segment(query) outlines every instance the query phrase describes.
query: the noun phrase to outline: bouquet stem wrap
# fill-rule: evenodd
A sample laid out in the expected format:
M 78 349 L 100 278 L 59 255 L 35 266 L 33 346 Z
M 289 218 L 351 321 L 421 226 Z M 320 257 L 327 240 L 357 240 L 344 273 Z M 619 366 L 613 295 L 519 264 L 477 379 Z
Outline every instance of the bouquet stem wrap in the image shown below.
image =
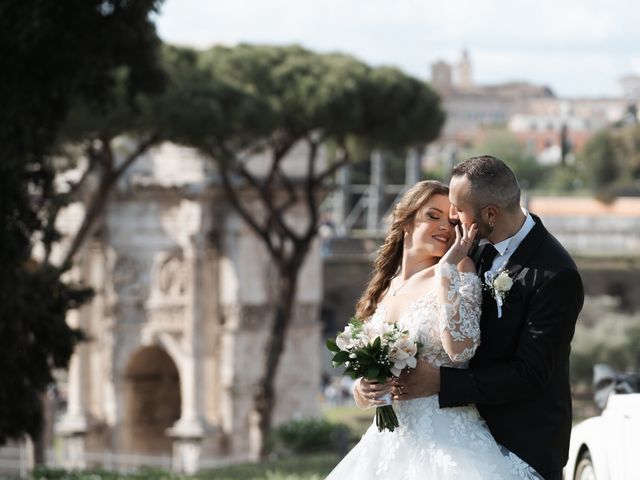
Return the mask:
M 376 407 L 375 421 L 379 432 L 381 432 L 386 429 L 393 432 L 395 428 L 399 426 L 399 422 L 395 412 L 391 403 L 391 398 L 389 394 L 382 398 L 387 401 L 388 405 Z

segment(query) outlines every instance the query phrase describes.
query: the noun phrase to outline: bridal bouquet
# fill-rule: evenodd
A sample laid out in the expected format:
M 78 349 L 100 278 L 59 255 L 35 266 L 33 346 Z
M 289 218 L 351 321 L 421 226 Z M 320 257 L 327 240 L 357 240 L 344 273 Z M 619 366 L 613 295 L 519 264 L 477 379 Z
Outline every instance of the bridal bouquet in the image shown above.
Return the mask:
M 380 383 L 384 383 L 393 375 L 398 377 L 404 368 L 414 368 L 416 364 L 416 356 L 420 345 L 409 338 L 408 331 L 396 323 L 378 322 L 363 322 L 354 316 L 345 328 L 337 337 L 335 341 L 331 339 L 327 340 L 327 347 L 333 354 L 332 362 L 334 367 L 345 365 L 345 373 L 353 378 L 363 377 L 369 380 L 376 380 Z M 388 405 L 376 407 L 376 424 L 380 432 L 384 429 L 392 431 L 399 425 L 397 417 L 393 409 L 390 396 L 387 397 Z

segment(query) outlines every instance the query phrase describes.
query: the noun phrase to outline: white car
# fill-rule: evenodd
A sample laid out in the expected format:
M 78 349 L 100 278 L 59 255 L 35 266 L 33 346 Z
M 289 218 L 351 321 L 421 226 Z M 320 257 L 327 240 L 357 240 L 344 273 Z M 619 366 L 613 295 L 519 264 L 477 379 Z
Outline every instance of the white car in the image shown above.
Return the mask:
M 628 383 L 621 383 L 620 375 L 603 388 L 596 385 L 599 394 L 607 394 L 596 399 L 604 408 L 601 415 L 584 420 L 572 428 L 568 462 L 564 470 L 564 480 L 631 480 L 640 479 L 640 393 L 635 393 L 637 388 L 630 389 Z

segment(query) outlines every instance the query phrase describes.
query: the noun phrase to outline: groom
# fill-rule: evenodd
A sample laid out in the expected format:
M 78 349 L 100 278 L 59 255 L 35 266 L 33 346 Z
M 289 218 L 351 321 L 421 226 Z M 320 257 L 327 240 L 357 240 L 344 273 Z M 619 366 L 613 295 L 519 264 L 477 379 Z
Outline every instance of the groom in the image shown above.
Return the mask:
M 454 168 L 450 186 L 451 216 L 468 226 L 477 223 L 480 241 L 471 254 L 482 281 L 503 269 L 514 281 L 510 288 L 500 285 L 504 300 L 500 306 L 494 296 L 496 286 L 484 289 L 481 322 L 481 343 L 468 369 L 434 368 L 423 361 L 410 373 L 403 377 L 394 392 L 395 398 L 403 400 L 439 393 L 440 408 L 475 404 L 498 442 L 532 466 L 546 480 L 561 480 L 563 467 L 567 461 L 572 412 L 569 376 L 569 352 L 577 317 L 582 307 L 584 297 L 582 283 L 575 264 L 568 253 L 546 229 L 538 217 L 520 208 L 520 189 L 515 176 L 506 164 L 493 156 L 480 156 L 468 159 Z

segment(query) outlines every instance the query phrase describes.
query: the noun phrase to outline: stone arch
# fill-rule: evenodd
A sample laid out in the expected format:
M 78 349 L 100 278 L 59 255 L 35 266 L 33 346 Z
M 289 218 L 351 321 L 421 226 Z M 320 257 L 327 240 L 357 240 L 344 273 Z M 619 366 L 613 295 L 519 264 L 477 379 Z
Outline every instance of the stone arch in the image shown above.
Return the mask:
M 125 370 L 123 381 L 124 392 L 123 419 L 123 450 L 127 453 L 156 454 L 172 454 L 172 440 L 166 432 L 179 419 L 181 411 L 180 381 L 178 369 L 169 354 L 159 346 L 148 346 L 140 349 L 133 354 Z

